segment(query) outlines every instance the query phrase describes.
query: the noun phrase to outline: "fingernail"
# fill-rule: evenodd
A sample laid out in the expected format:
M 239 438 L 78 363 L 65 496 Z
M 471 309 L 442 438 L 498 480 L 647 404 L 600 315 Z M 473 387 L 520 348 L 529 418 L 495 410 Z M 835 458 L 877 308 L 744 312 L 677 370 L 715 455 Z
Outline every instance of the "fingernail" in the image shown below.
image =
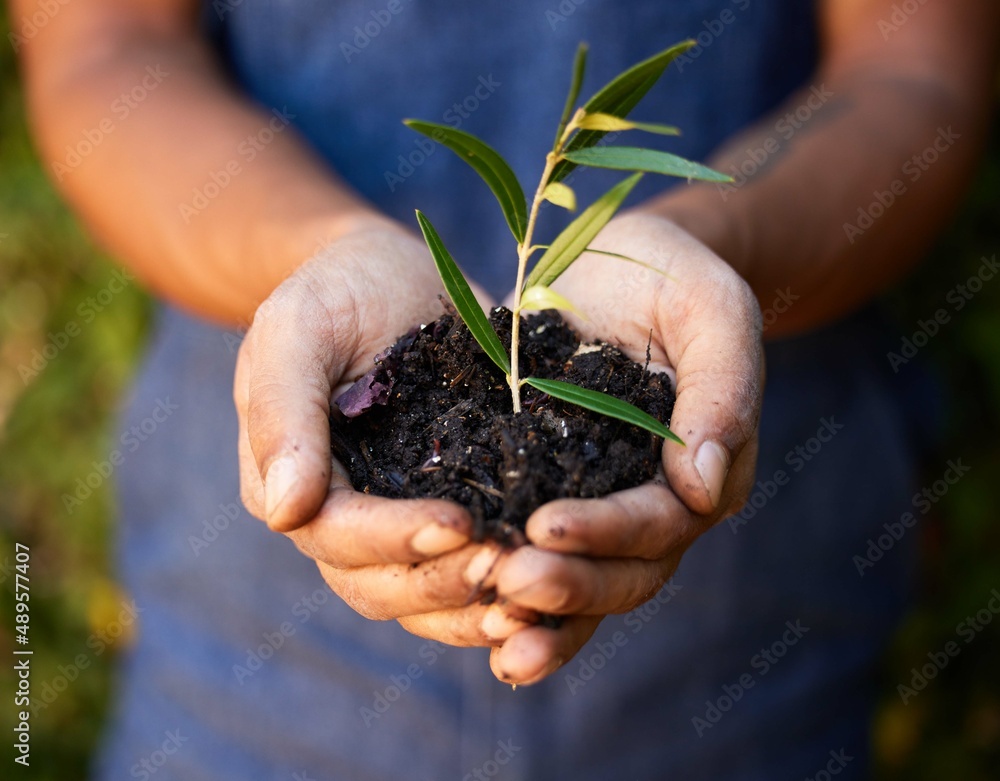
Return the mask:
M 531 624 L 518 620 L 508 615 L 500 605 L 493 605 L 486 612 L 480 624 L 481 631 L 489 638 L 497 640 L 505 640 L 519 630 Z
M 265 512 L 269 520 L 283 502 L 292 487 L 299 479 L 297 465 L 293 456 L 282 456 L 271 463 L 266 474 L 264 487 L 265 497 Z
M 469 538 L 458 531 L 439 524 L 435 522 L 431 522 L 418 531 L 411 540 L 411 547 L 420 555 L 431 557 L 456 549 L 467 543 Z
M 489 548 L 484 548 L 473 557 L 468 564 L 464 573 L 464 577 L 467 583 L 471 586 L 478 587 L 484 582 L 494 565 L 499 555 L 497 552 Z
M 542 580 L 529 583 L 521 587 L 512 589 L 508 586 L 500 595 L 520 606 L 540 611 L 563 612 L 571 602 L 572 596 L 569 589 L 564 584 L 552 582 L 548 580 Z
M 562 557 L 558 554 L 526 548 L 522 548 L 515 553 L 498 585 L 498 594 L 521 607 L 548 612 L 561 613 L 571 601 L 572 595 L 568 585 L 556 576 L 558 572 L 553 570 L 554 561 Z
M 533 684 L 541 681 L 553 673 L 563 665 L 564 661 L 563 657 L 555 657 L 547 664 L 540 673 L 529 681 L 527 683 Z
M 713 507 L 718 506 L 729 467 L 729 459 L 728 452 L 718 443 L 710 440 L 702 443 L 695 457 L 695 466 L 710 497 Z

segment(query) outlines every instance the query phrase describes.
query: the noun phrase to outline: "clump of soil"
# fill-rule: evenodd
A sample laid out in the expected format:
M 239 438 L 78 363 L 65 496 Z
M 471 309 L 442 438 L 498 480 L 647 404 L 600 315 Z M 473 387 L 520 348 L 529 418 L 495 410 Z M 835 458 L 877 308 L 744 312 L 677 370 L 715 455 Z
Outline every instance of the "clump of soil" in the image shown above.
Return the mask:
M 331 418 L 332 454 L 346 466 L 356 490 L 392 498 L 447 498 L 467 507 L 474 519 L 476 540 L 491 538 L 507 544 L 521 544 L 526 520 L 537 506 L 562 497 L 597 497 L 638 485 L 654 476 L 660 460 L 661 439 L 643 429 L 555 399 L 528 386 L 522 388 L 522 412 L 514 415 L 510 390 L 503 374 L 484 354 L 463 322 L 451 312 L 407 335 L 377 358 L 375 368 L 337 401 L 349 417 L 336 410 Z M 547 311 L 522 320 L 521 375 L 560 379 L 624 399 L 668 424 L 675 398 L 668 376 L 650 372 L 611 345 L 583 345 L 557 312 Z M 510 346 L 511 312 L 503 307 L 495 309 L 490 318 L 506 348 Z

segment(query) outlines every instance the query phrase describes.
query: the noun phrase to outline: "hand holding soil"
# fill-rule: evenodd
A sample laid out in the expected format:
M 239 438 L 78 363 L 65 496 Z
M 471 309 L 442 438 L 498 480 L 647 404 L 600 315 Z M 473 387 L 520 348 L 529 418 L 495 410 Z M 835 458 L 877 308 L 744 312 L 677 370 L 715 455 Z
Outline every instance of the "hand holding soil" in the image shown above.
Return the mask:
M 758 304 L 743 280 L 711 251 L 671 223 L 650 214 L 632 213 L 613 220 L 595 242 L 594 247 L 639 258 L 665 271 L 669 279 L 634 264 L 623 264 L 610 257 L 588 253 L 563 275 L 555 287 L 591 317 L 568 317 L 583 337 L 608 341 L 641 362 L 649 345 L 652 369 L 665 369 L 676 374 L 677 395 L 671 426 L 686 442 L 687 448 L 669 441 L 663 444 L 663 473 L 648 484 L 597 499 L 560 499 L 540 507 L 529 519 L 525 530 L 532 545 L 504 552 L 494 570 L 498 598 L 515 607 L 493 605 L 485 626 L 506 643 L 491 653 L 491 668 L 500 679 L 523 684 L 536 681 L 570 659 L 583 645 L 606 614 L 627 612 L 653 596 L 673 573 L 686 549 L 704 532 L 745 502 L 753 481 L 763 380 L 763 365 Z M 557 632 L 541 627 L 524 628 L 508 616 L 526 609 L 567 617 Z
M 569 98 L 530 206 L 509 166 L 497 152 L 473 135 L 413 119 L 406 123 L 460 155 L 490 186 L 516 239 L 517 273 L 509 309 L 482 312 L 483 296 L 471 288 L 427 217 L 416 212 L 427 250 L 395 226 L 378 219 L 298 270 L 261 306 L 240 353 L 235 388 L 241 428 L 241 483 L 246 505 L 315 560 L 331 588 L 367 618 L 395 618 L 414 634 L 456 645 L 494 646 L 490 665 L 499 679 L 514 683 L 537 682 L 575 655 L 607 613 L 626 612 L 656 594 L 695 538 L 745 501 L 753 475 L 762 379 L 759 309 L 748 287 L 727 264 L 662 217 L 639 213 L 610 220 L 644 173 L 726 182 L 726 176 L 668 153 L 639 148 L 596 146 L 605 132 L 629 130 L 676 136 L 676 128 L 624 119 L 672 60 L 694 43 L 684 42 L 638 64 L 610 82 L 574 113 L 588 50 L 578 48 Z M 587 208 L 547 247 L 533 245 L 534 227 L 543 199 L 575 212 L 576 194 L 561 180 L 576 165 L 636 171 Z M 554 312 L 525 318 L 522 311 L 568 310 L 577 335 Z M 456 310 L 437 318 L 444 289 Z M 526 273 L 531 254 L 544 249 L 533 271 Z
M 457 504 L 441 500 L 389 500 L 355 492 L 335 461 L 331 468 L 329 430 L 330 399 L 345 387 L 344 380 L 366 372 L 375 354 L 415 325 L 440 315 L 442 286 L 425 247 L 415 237 L 385 220 L 378 221 L 335 243 L 292 275 L 260 307 L 240 349 L 233 392 L 239 417 L 241 490 L 247 508 L 276 531 L 286 533 L 305 554 L 316 561 L 329 586 L 359 613 L 373 619 L 389 619 L 460 607 L 468 603 L 470 591 L 462 579 L 462 572 L 481 546 L 467 545 L 472 527 L 468 513 Z M 467 645 L 468 637 L 447 627 L 433 637 L 455 645 Z M 476 614 L 459 626 L 477 627 L 486 608 L 477 604 L 466 609 Z
M 262 307 L 240 350 L 235 393 L 241 428 L 241 478 L 246 506 L 276 530 L 285 532 L 317 564 L 331 588 L 361 614 L 374 619 L 396 618 L 410 632 L 454 645 L 494 646 L 490 666 L 502 681 L 534 683 L 567 661 L 583 646 L 605 614 L 628 611 L 656 593 L 694 539 L 744 500 L 752 480 L 762 373 L 757 307 L 741 279 L 707 249 L 662 218 L 632 213 L 610 223 L 594 246 L 642 258 L 670 276 L 590 253 L 563 275 L 556 287 L 592 315 L 572 322 L 585 338 L 603 338 L 641 362 L 649 346 L 652 370 L 663 368 L 677 377 L 678 395 L 672 422 L 688 445 L 663 444 L 664 473 L 649 484 L 596 499 L 564 499 L 544 505 L 532 514 L 525 529 L 531 544 L 512 551 L 469 542 L 473 522 L 459 504 L 435 499 L 389 499 L 355 492 L 339 464 L 329 461 L 329 400 L 347 385 L 342 379 L 364 373 L 379 350 L 418 323 L 440 315 L 440 283 L 424 247 L 400 229 L 375 230 L 343 240 L 288 279 Z M 492 585 L 505 605 L 468 604 L 472 596 Z M 297 480 L 266 471 L 282 459 L 293 458 Z M 565 617 L 558 630 L 532 624 L 539 613 Z M 260 474 L 271 476 L 266 493 Z

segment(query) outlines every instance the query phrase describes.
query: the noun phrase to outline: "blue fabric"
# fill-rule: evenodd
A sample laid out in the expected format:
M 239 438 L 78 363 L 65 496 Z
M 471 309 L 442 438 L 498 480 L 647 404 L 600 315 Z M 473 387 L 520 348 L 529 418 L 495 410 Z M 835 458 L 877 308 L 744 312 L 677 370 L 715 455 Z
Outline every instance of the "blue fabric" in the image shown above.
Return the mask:
M 118 556 L 124 582 L 142 609 L 139 638 L 122 671 L 115 716 L 95 772 L 99 779 L 142 778 L 229 781 L 293 779 L 669 779 L 727 781 L 770 781 L 813 777 L 842 749 L 850 757 L 839 778 L 864 778 L 867 767 L 867 731 L 876 658 L 905 601 L 913 541 L 910 534 L 861 578 L 851 558 L 910 507 L 913 449 L 886 365 L 878 323 L 866 315 L 815 334 L 770 345 L 755 508 L 709 532 L 689 551 L 669 590 L 637 612 L 607 619 L 587 649 L 544 684 L 514 692 L 493 680 L 484 651 L 446 648 L 357 616 L 330 593 L 315 569 L 285 538 L 271 534 L 240 507 L 231 383 L 238 337 L 165 308 L 121 425 L 135 425 L 167 397 L 179 408 L 119 469 L 121 520 Z M 500 294 L 510 279 L 509 235 L 480 183 L 445 151 L 433 152 L 406 177 L 398 159 L 419 150 L 417 137 L 398 123 L 405 115 L 448 121 L 448 110 L 481 87 L 479 105 L 461 126 L 496 141 L 525 182 L 533 181 L 561 106 L 573 50 L 581 38 L 592 43 L 590 87 L 676 39 L 703 34 L 698 56 L 672 72 L 640 111 L 643 118 L 678 123 L 686 133 L 669 148 L 696 158 L 771 107 L 809 76 L 815 57 L 813 5 L 796 0 L 568 0 L 548 6 L 529 2 L 276 2 L 205 3 L 219 48 L 239 85 L 264 105 L 292 112 L 295 124 L 338 173 L 380 207 L 406 221 L 418 205 L 430 215 L 462 263 Z M 354 31 L 388 7 L 399 8 L 362 49 Z M 608 184 L 590 173 L 573 183 L 586 199 Z M 156 753 L 173 729 L 185 738 L 174 754 Z M 780 469 L 789 479 L 778 491 L 770 485 Z M 664 184 L 649 180 L 645 195 Z
M 724 139 L 780 101 L 807 77 L 815 56 L 812 3 L 797 1 L 699 0 L 679 2 L 582 0 L 538 4 L 528 0 L 458 3 L 397 0 L 399 12 L 364 46 L 355 29 L 379 30 L 376 15 L 388 8 L 381 2 L 265 2 L 245 0 L 232 11 L 209 12 L 236 79 L 262 104 L 292 112 L 295 124 L 338 173 L 372 202 L 407 224 L 415 225 L 413 211 L 418 207 L 430 217 L 457 259 L 498 296 L 512 287 L 512 243 L 496 204 L 464 163 L 400 123 L 406 116 L 446 123 L 486 137 L 509 160 L 526 189 L 535 187 L 564 103 L 574 52 L 581 39 L 591 43 L 586 89 L 592 91 L 635 62 L 689 36 L 707 42 L 667 72 L 662 84 L 644 100 L 636 115 L 683 127 L 682 137 L 668 141 L 669 150 L 701 160 Z M 573 178 L 582 200 L 588 202 L 623 177 L 617 172 L 592 172 Z M 649 176 L 637 191 L 637 199 L 662 191 L 670 180 Z

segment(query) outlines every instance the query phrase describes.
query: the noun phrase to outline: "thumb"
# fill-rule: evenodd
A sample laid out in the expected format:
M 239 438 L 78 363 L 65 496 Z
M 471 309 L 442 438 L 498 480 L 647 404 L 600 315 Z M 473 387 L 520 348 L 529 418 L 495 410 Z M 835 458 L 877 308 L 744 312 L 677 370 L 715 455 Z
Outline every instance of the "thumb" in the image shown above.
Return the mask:
M 676 372 L 676 399 L 670 426 L 685 442 L 686 447 L 667 440 L 663 450 L 664 470 L 672 489 L 694 513 L 706 515 L 737 508 L 742 505 L 753 479 L 759 417 L 763 391 L 764 371 L 759 308 L 753 295 L 741 280 L 734 279 L 732 284 L 713 288 L 709 297 L 688 309 L 681 321 L 661 325 L 660 334 L 674 334 L 680 351 L 668 349 Z
M 331 388 L 345 371 L 344 361 L 356 352 L 357 328 L 349 306 L 342 309 L 344 317 L 337 317 L 328 306 L 319 305 L 315 294 L 304 280 L 293 278 L 281 285 L 255 314 L 254 322 L 241 349 L 241 359 L 247 363 L 246 435 L 263 488 L 264 517 L 272 531 L 289 532 L 308 522 L 320 508 L 329 490 L 332 464 L 330 446 L 329 423 Z

